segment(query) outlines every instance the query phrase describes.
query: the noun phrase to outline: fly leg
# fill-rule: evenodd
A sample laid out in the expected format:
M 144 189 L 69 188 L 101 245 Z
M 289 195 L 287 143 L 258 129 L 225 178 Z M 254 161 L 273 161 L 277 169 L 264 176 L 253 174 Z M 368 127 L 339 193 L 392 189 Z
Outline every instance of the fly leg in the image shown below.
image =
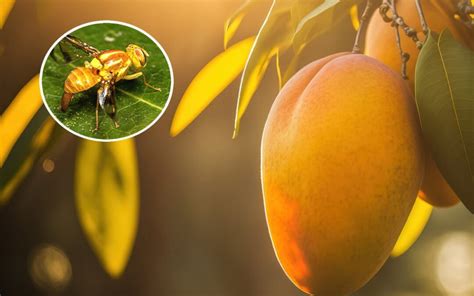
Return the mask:
M 99 113 L 98 115 L 99 109 L 99 98 L 97 98 L 96 101 L 95 120 L 96 119 L 95 127 L 94 132 L 98 131 L 99 129 Z
M 116 119 L 116 92 L 115 85 L 112 81 L 111 86 L 111 97 L 112 111 L 109 115 L 113 121 L 116 129 L 117 127 L 118 129 L 119 125 Z
M 149 84 L 146 80 L 145 75 L 143 75 L 143 72 L 139 72 L 131 74 L 130 74 L 123 77 L 123 79 L 128 80 L 132 80 L 137 78 L 142 77 L 144 82 L 145 86 L 149 87 L 157 91 L 161 91 L 161 88 L 157 88 Z

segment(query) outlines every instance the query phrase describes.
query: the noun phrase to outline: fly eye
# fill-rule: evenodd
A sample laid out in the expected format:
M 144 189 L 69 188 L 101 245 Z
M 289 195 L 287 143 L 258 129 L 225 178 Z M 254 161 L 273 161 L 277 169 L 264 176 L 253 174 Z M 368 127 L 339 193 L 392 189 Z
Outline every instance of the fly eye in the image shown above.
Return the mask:
M 147 56 L 144 51 L 140 48 L 136 48 L 134 51 L 134 53 L 137 58 L 142 66 L 145 66 L 147 62 Z

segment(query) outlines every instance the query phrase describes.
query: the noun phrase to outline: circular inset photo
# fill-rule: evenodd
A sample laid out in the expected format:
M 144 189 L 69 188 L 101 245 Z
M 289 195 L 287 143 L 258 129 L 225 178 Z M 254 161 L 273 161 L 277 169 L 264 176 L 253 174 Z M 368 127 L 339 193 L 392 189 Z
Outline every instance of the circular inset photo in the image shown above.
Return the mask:
M 171 98 L 173 86 L 173 74 L 171 64 L 167 55 L 159 43 L 145 31 L 129 24 L 113 21 L 100 21 L 87 23 L 68 31 L 55 42 L 46 55 L 43 61 L 40 74 L 40 86 L 44 103 L 50 113 L 61 126 L 79 137 L 97 141 L 115 141 L 135 136 L 149 128 L 161 117 Z

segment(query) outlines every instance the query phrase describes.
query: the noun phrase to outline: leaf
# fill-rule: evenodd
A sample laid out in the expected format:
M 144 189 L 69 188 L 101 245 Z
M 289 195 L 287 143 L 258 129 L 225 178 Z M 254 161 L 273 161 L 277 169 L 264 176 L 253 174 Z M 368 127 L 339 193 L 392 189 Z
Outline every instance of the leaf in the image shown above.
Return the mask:
M 81 225 L 94 251 L 105 269 L 110 276 L 116 278 L 122 274 L 127 263 L 135 240 L 137 228 L 139 211 L 139 185 L 137 164 L 134 140 L 130 139 L 109 143 L 104 143 L 82 140 L 78 149 L 76 161 L 75 186 L 76 207 Z
M 238 98 L 233 137 L 237 136 L 241 119 L 250 101 L 258 87 L 265 73 L 271 59 L 279 50 L 283 51 L 290 46 L 292 32 L 291 21 L 291 1 L 280 1 L 274 0 L 265 20 L 259 31 L 248 58 L 244 69 L 240 85 Z
M 350 12 L 349 12 L 352 24 L 355 31 L 358 31 L 360 27 L 359 15 L 358 10 L 358 6 L 354 4 L 350 9 Z
M 218 95 L 241 73 L 244 66 L 251 47 L 256 37 L 250 37 L 232 46 L 211 60 L 194 78 L 186 90 L 178 106 L 171 125 L 170 134 L 175 137 L 190 124 Z
M 7 19 L 9 14 L 15 3 L 15 0 L 2 0 L 0 3 L 0 29 L 3 29 L 3 27 Z
M 42 105 L 42 101 L 40 93 L 38 76 L 35 76 L 22 88 L 15 98 L 4 112 L 0 118 L 0 137 L 2 140 L 0 143 L 0 167 L 3 167 L 3 164 L 13 146 L 20 136 L 23 131 Z
M 46 150 L 54 141 L 59 132 L 53 120 L 49 117 L 45 108 L 40 108 L 42 102 L 40 97 L 38 77 L 36 76 L 25 85 L 5 111 L 0 118 L 0 198 L 0 206 L 5 204 L 31 170 L 33 166 Z
M 331 25 L 343 19 L 345 14 L 335 11 L 336 7 L 340 11 L 348 10 L 350 7 L 362 1 L 363 0 L 326 0 L 321 4 L 319 5 L 300 20 L 296 28 L 293 38 L 293 47 L 297 53 L 303 49 L 308 43 L 321 34 L 327 32 L 331 27 Z
M 162 89 L 160 93 L 145 85 L 142 77 L 129 81 L 122 80 L 117 83 L 117 117 L 120 127 L 116 129 L 111 119 L 103 111 L 99 112 L 100 127 L 99 131 L 92 131 L 95 127 L 96 96 L 97 86 L 84 92 L 75 95 L 67 112 L 61 112 L 59 108 L 64 82 L 70 71 L 77 66 L 82 66 L 85 60 L 89 60 L 92 58 L 76 60 L 73 64 L 62 64 L 57 62 L 50 56 L 47 60 L 44 68 L 43 81 L 43 91 L 51 111 L 58 120 L 75 132 L 88 137 L 99 139 L 113 139 L 122 138 L 137 133 L 151 124 L 163 111 L 166 105 L 171 86 L 171 74 L 166 59 L 160 49 L 145 35 L 131 28 L 117 24 L 104 23 L 84 27 L 74 32 L 74 36 L 101 50 L 110 49 L 119 49 L 124 50 L 129 43 L 133 43 L 143 47 L 150 55 L 148 63 L 143 72 L 149 84 Z
M 299 64 L 300 58 L 300 53 L 298 52 L 296 53 L 294 53 L 286 69 L 282 79 L 282 88 L 290 78 L 297 72 Z
M 425 139 L 430 147 L 434 158 L 442 174 L 464 204 L 470 211 L 474 212 L 474 178 L 473 174 L 474 164 L 474 86 L 473 82 L 474 72 L 474 53 L 457 43 L 446 29 L 439 36 L 431 31 L 420 53 L 416 68 L 415 89 L 417 106 Z
M 232 15 L 232 16 L 227 19 L 224 28 L 224 49 L 227 49 L 228 44 L 235 34 L 245 16 L 247 15 L 248 11 L 252 9 L 259 2 L 256 0 L 246 0 Z
M 282 78 L 280 62 L 280 55 L 279 51 L 277 51 L 276 56 L 275 63 L 277 75 L 279 86 L 279 90 L 281 90 L 283 81 Z
M 10 154 L 1 169 L 0 180 L 0 206 L 4 205 L 10 198 L 15 191 L 31 170 L 33 166 L 37 161 L 52 144 L 59 134 L 60 130 L 54 122 L 48 115 L 46 109 L 41 108 L 31 121 L 14 146 Z
M 432 211 L 432 206 L 425 202 L 421 198 L 417 198 L 407 220 L 391 253 L 391 257 L 398 257 L 405 253 L 416 241 L 419 237 L 423 231 L 431 215 Z

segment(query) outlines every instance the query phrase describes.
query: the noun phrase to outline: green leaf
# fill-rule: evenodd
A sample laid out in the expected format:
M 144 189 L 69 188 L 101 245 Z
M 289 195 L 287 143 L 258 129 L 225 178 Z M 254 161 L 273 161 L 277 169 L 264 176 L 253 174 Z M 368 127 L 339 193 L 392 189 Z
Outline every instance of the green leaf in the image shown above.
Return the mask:
M 433 156 L 442 174 L 464 204 L 470 211 L 474 212 L 474 177 L 473 173 L 474 163 L 474 52 L 462 46 L 456 42 L 447 29 L 439 35 L 431 32 L 421 51 L 417 62 L 415 84 L 416 100 L 424 136 L 432 151 Z
M 258 87 L 267 69 L 272 57 L 275 56 L 278 51 L 282 52 L 288 48 L 290 44 L 292 34 L 291 17 L 291 5 L 294 1 L 280 1 L 274 0 L 265 20 L 259 31 L 245 66 L 240 85 L 238 99 L 234 129 L 234 139 L 238 133 L 241 119 L 250 101 Z
M 293 37 L 293 47 L 296 52 L 300 52 L 308 43 L 318 36 L 330 30 L 333 24 L 343 19 L 347 14 L 342 12 L 349 10 L 353 5 L 363 1 L 361 0 L 324 0 L 324 2 L 317 6 L 302 18 L 300 18 Z
M 49 57 L 45 65 L 42 84 L 47 103 L 56 118 L 74 131 L 88 137 L 100 139 L 112 139 L 121 138 L 136 133 L 151 124 L 163 110 L 169 95 L 171 84 L 171 79 L 169 67 L 163 53 L 147 36 L 131 28 L 117 24 L 109 24 L 98 24 L 81 28 L 73 33 L 78 38 L 100 50 L 111 49 L 117 49 L 124 50 L 128 44 L 133 43 L 143 47 L 150 55 L 147 66 L 142 70 L 148 83 L 161 89 L 161 93 L 146 86 L 142 78 L 129 81 L 122 80 L 117 83 L 117 117 L 120 127 L 116 129 L 111 119 L 100 109 L 99 113 L 100 127 L 99 131 L 93 131 L 95 127 L 96 96 L 97 86 L 84 92 L 75 95 L 67 111 L 62 113 L 59 109 L 64 82 L 70 71 L 77 66 L 83 66 L 84 61 L 92 59 L 90 58 L 76 60 L 69 64 L 62 64 Z
M 121 275 L 128 261 L 136 235 L 139 211 L 139 181 L 134 140 L 129 139 L 115 142 L 105 143 L 82 140 L 78 149 L 76 161 L 75 188 L 76 206 L 81 226 L 98 258 L 109 275 L 115 278 Z

